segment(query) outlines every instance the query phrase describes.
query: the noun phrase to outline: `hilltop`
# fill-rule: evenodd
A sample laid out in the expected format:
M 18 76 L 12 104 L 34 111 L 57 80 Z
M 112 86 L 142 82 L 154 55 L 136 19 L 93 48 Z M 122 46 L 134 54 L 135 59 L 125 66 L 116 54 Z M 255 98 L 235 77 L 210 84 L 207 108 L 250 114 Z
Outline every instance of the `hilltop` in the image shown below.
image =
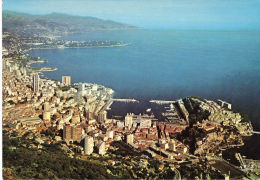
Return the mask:
M 31 36 L 60 36 L 69 34 L 73 34 L 84 33 L 88 31 L 99 30 L 116 30 L 131 29 L 135 29 L 136 27 L 115 22 L 108 20 L 104 20 L 92 17 L 75 16 L 64 14 L 57 13 L 53 13 L 45 15 L 33 15 L 4 10 L 2 14 L 3 20 L 3 32 L 7 32 L 6 31 L 22 35 Z

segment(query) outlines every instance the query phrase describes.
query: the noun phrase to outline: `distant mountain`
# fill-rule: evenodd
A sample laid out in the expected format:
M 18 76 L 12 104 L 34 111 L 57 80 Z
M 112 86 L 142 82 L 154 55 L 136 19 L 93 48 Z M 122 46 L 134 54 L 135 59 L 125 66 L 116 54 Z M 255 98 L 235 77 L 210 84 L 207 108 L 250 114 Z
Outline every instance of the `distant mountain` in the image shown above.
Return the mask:
M 72 34 L 82 33 L 93 30 L 113 30 L 132 29 L 136 29 L 136 27 L 128 25 L 122 24 L 107 20 L 102 20 L 97 18 L 91 17 L 73 16 L 65 14 L 55 13 L 50 14 L 46 15 L 33 15 L 4 10 L 2 14 L 3 26 L 3 32 L 7 31 L 18 34 L 30 36 L 34 35 L 39 36 L 59 36 L 63 35 Z

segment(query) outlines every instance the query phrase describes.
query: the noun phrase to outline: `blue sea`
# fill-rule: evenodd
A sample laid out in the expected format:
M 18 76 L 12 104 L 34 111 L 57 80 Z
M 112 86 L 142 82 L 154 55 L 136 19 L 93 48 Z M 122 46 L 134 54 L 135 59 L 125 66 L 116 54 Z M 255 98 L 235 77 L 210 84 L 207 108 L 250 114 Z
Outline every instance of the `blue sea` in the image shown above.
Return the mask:
M 180 31 L 174 30 L 141 30 L 107 31 L 100 31 L 90 32 L 86 34 L 63 37 L 61 39 L 72 40 L 106 40 L 128 42 L 129 46 L 105 48 L 57 49 L 34 50 L 30 51 L 30 55 L 47 59 L 49 63 L 39 64 L 33 64 L 32 67 L 58 67 L 57 71 L 43 73 L 47 77 L 53 79 L 61 80 L 61 75 L 67 75 L 71 76 L 73 82 L 88 82 L 101 84 L 116 90 L 115 96 L 118 98 L 135 98 L 144 103 L 141 105 L 131 105 L 133 110 L 142 111 L 149 106 L 148 100 L 153 99 L 158 99 L 173 100 L 190 96 L 198 96 L 203 98 L 215 100 L 222 99 L 232 103 L 234 109 L 247 113 L 252 121 L 255 130 L 260 130 L 260 31 L 197 31 L 184 30 Z

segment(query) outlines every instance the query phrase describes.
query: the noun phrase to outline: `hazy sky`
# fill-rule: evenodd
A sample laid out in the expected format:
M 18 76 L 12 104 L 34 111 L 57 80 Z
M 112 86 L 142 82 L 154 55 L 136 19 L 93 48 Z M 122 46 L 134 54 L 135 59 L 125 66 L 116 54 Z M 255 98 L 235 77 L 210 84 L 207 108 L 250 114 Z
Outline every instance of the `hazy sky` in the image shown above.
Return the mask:
M 29 13 L 34 14 L 45 14 L 53 12 L 59 12 L 76 15 L 97 17 L 99 18 L 112 20 L 137 26 L 152 29 L 260 29 L 260 0 L 3 0 L 3 9 Z

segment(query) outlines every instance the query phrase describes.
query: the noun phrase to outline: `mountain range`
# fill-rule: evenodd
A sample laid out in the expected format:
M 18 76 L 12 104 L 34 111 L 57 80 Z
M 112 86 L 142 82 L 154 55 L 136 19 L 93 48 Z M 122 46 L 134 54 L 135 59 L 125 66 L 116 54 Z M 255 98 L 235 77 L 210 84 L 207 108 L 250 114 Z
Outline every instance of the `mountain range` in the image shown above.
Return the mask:
M 132 26 L 115 22 L 108 20 L 104 20 L 92 17 L 75 16 L 64 14 L 57 13 L 53 13 L 45 15 L 34 15 L 23 13 L 21 13 L 5 10 L 2 12 L 3 32 L 10 32 L 28 36 L 59 36 L 71 34 L 80 34 L 88 31 L 101 30 L 115 30 L 132 29 L 136 29 L 137 27 Z

